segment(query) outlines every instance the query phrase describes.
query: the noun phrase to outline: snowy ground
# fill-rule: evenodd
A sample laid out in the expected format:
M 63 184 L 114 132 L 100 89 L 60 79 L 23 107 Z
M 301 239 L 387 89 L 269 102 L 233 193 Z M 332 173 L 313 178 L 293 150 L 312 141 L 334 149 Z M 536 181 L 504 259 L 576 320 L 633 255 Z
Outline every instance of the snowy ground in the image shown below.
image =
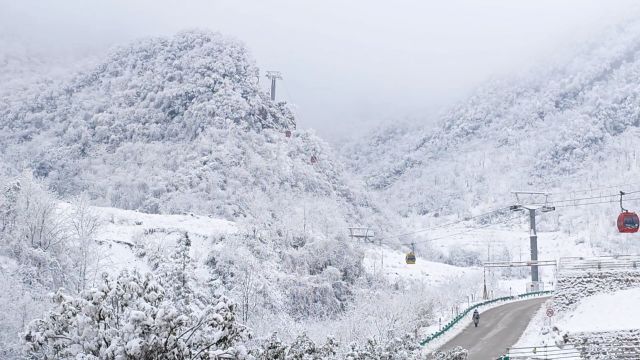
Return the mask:
M 532 346 L 555 345 L 557 336 L 550 331 L 555 321 L 549 318 L 546 314 L 546 309 L 550 307 L 551 299 L 549 299 L 533 317 L 529 325 L 520 338 L 514 347 L 528 347 Z
M 202 256 L 209 252 L 211 245 L 210 237 L 237 232 L 236 224 L 229 221 L 191 214 L 179 215 L 157 215 L 104 207 L 93 207 L 95 215 L 99 217 L 101 225 L 96 238 L 102 242 L 109 269 L 135 268 L 146 269 L 147 262 L 136 256 L 136 249 L 144 242 L 145 247 L 153 244 L 166 248 L 172 247 L 177 235 L 186 230 L 192 237 L 194 259 L 200 261 Z M 457 304 L 450 304 L 451 310 L 444 309 L 441 315 L 443 325 L 455 314 L 454 307 L 462 311 L 468 306 L 481 300 L 483 271 L 482 267 L 460 267 L 427 260 L 418 250 L 416 265 L 405 264 L 405 252 L 384 246 L 365 245 L 364 269 L 373 274 L 382 274 L 391 282 L 404 281 L 410 283 L 416 282 L 436 288 L 444 288 L 453 281 L 470 284 L 469 289 L 459 294 Z M 529 247 L 528 233 L 524 229 L 507 227 L 469 231 L 467 227 L 461 226 L 453 229 L 440 229 L 418 239 L 436 238 L 451 234 L 459 234 L 431 242 L 432 248 L 445 252 L 453 246 L 461 246 L 481 252 L 491 258 L 500 250 L 507 248 L 513 260 L 528 259 Z M 630 311 L 627 307 L 617 307 L 611 311 L 595 311 L 604 304 L 614 304 L 620 301 L 626 301 L 625 306 L 640 302 L 640 291 L 624 294 L 595 297 L 578 308 L 575 315 L 556 319 L 558 326 L 569 331 L 597 331 L 592 322 L 581 322 L 587 313 L 593 312 L 595 317 L 613 314 L 622 318 Z M 559 232 L 540 232 L 539 237 L 540 259 L 557 259 L 562 256 L 591 255 L 592 249 L 575 242 Z M 528 278 L 506 278 L 496 269 L 487 272 L 488 295 L 495 297 L 525 293 Z M 549 330 L 548 323 L 543 307 L 518 343 L 518 346 L 539 345 L 543 343 L 553 344 L 557 339 Z M 539 268 L 546 289 L 552 288 L 555 282 L 555 268 Z M 438 330 L 439 324 L 421 330 L 424 335 Z M 627 317 L 627 328 L 639 319 Z M 440 341 L 444 341 L 457 333 L 454 329 Z M 598 322 L 605 330 L 610 322 Z M 67 209 L 71 205 L 61 204 L 61 209 Z
M 96 235 L 96 240 L 102 244 L 101 249 L 104 255 L 104 270 L 114 272 L 124 268 L 133 269 L 147 270 L 148 262 L 136 256 L 136 250 L 142 246 L 157 246 L 168 251 L 173 247 L 178 235 L 184 232 L 188 232 L 192 241 L 192 256 L 194 260 L 200 262 L 210 251 L 211 247 L 210 236 L 233 233 L 237 231 L 235 223 L 225 220 L 190 214 L 178 215 L 168 215 L 148 214 L 135 211 L 106 207 L 90 207 L 93 213 L 99 220 L 99 225 Z M 64 203 L 60 203 L 60 210 L 65 211 L 70 211 L 71 205 Z
M 454 247 L 460 247 L 477 252 L 481 256 L 481 260 L 504 261 L 501 257 L 506 249 L 512 261 L 525 261 L 530 259 L 529 232 L 519 228 L 503 227 L 492 229 L 476 229 L 472 231 L 468 227 L 460 226 L 434 230 L 427 235 L 419 234 L 415 237 L 417 262 L 415 265 L 406 265 L 404 252 L 372 245 L 366 249 L 365 266 L 371 273 L 378 273 L 382 265 L 384 274 L 391 280 L 402 278 L 427 282 L 433 284 L 445 284 L 453 277 L 474 277 L 482 280 L 483 272 L 482 267 L 459 267 L 426 260 L 431 254 L 426 253 L 431 249 L 446 254 Z M 564 256 L 585 256 L 592 255 L 593 251 L 582 244 L 577 244 L 561 232 L 539 232 L 539 260 L 556 260 Z M 525 293 L 529 275 L 527 269 L 522 269 L 526 278 L 504 278 L 501 269 L 492 269 L 487 271 L 487 284 L 498 282 L 497 288 L 493 289 L 495 297 Z M 556 267 L 539 267 L 539 275 L 547 291 L 553 289 L 555 283 Z M 482 283 L 478 283 L 476 292 L 482 290 Z M 424 243 L 427 250 L 421 250 Z M 409 251 L 408 247 L 403 251 Z
M 611 293 L 599 294 L 588 297 L 579 302 L 574 311 L 558 318 L 556 325 L 564 331 L 573 332 L 589 332 L 640 329 L 640 313 L 637 308 L 640 303 L 640 288 L 622 290 Z
M 432 285 L 441 285 L 445 284 L 453 278 L 463 277 L 482 276 L 482 269 L 475 267 L 459 267 L 436 262 L 428 261 L 418 255 L 416 264 L 406 264 L 405 257 L 405 253 L 386 247 L 371 246 L 365 251 L 364 266 L 367 271 L 373 274 L 378 274 L 383 268 L 383 275 L 393 282 L 402 279 L 409 280 L 413 280 Z
M 564 345 L 562 337 L 565 333 L 584 332 L 599 332 L 636 329 L 640 329 L 640 314 L 636 308 L 640 302 L 640 288 L 622 290 L 611 293 L 598 294 L 582 299 L 573 311 L 562 314 L 555 314 L 551 318 L 547 316 L 546 311 L 550 304 L 543 306 L 533 319 L 515 347 L 534 347 L 548 346 L 555 347 L 559 345 L 566 349 L 571 349 L 571 345 Z

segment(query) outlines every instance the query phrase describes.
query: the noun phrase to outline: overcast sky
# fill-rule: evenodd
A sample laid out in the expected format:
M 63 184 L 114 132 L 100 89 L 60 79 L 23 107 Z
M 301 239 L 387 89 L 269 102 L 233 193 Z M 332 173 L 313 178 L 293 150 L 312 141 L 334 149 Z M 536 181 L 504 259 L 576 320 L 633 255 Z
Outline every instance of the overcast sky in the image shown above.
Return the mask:
M 171 34 L 184 28 L 208 28 L 236 37 L 247 44 L 262 70 L 280 70 L 285 78 L 278 87 L 278 97 L 294 103 L 300 127 L 317 129 L 318 133 L 330 139 L 361 135 L 375 123 L 410 117 L 430 123 L 435 112 L 468 95 L 473 88 L 491 76 L 503 76 L 523 69 L 597 34 L 607 27 L 638 11 L 631 0 L 606 1 L 602 0 L 415 0 L 321 0 L 213 0 L 203 1 L 139 0 L 100 1 L 78 0 L 0 0 L 0 38 L 18 41 L 27 47 L 50 52 L 83 56 L 138 37 Z

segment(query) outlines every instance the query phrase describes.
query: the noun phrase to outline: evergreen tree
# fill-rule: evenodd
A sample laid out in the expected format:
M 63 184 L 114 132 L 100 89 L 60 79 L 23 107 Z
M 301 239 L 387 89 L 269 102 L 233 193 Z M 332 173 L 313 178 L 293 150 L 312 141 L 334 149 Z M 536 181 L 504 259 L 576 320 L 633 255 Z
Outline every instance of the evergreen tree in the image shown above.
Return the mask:
M 260 360 L 285 360 L 286 356 L 287 348 L 285 344 L 278 338 L 277 333 L 273 333 L 268 340 L 263 343 L 260 347 L 252 351 L 256 358 Z
M 291 345 L 288 350 L 286 359 L 297 360 L 307 360 L 318 359 L 319 357 L 318 351 L 314 342 L 304 333 L 297 337 Z
M 54 296 L 55 307 L 44 318 L 31 321 L 23 337 L 26 355 L 33 358 L 56 359 L 105 359 L 109 360 L 142 359 L 175 360 L 198 359 L 244 359 L 247 353 L 241 343 L 245 336 L 245 330 L 235 322 L 234 305 L 221 297 L 215 298 L 203 305 L 199 317 L 189 316 L 176 307 L 166 295 L 166 291 L 152 274 L 143 274 L 124 270 L 114 280 L 105 274 L 101 286 L 84 291 L 78 296 L 67 295 L 60 291 Z
M 169 262 L 166 270 L 168 274 L 164 279 L 165 285 L 171 289 L 172 296 L 180 306 L 187 306 L 193 301 L 194 293 L 192 286 L 193 275 L 195 267 L 192 262 L 190 253 L 191 249 L 191 240 L 186 232 L 178 239 L 174 252 L 170 256 Z

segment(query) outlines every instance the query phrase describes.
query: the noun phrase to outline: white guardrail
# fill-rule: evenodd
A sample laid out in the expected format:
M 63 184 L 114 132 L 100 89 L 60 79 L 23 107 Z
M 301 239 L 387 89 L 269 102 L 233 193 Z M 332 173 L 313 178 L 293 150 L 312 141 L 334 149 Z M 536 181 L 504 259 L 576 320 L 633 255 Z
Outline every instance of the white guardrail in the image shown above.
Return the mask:
M 636 269 L 640 268 L 640 255 L 619 255 L 615 256 L 605 256 L 588 258 L 578 257 L 566 257 L 560 258 L 558 269 L 560 271 L 589 270 L 607 270 L 630 269 Z

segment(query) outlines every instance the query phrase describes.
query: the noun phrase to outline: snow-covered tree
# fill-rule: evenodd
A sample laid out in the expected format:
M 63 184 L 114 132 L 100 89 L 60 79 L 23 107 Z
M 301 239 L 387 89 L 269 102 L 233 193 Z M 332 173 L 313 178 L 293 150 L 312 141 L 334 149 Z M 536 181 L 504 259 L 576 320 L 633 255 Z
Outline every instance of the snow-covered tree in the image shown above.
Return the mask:
M 436 352 L 435 359 L 440 360 L 466 360 L 468 357 L 468 351 L 460 346 L 458 346 L 449 350 Z
M 151 273 L 143 274 L 124 270 L 114 279 L 105 274 L 102 283 L 97 287 L 86 290 L 75 296 L 57 292 L 53 298 L 55 306 L 45 317 L 32 321 L 23 335 L 25 351 L 29 357 L 52 359 L 162 359 L 168 360 L 197 359 L 242 359 L 246 354 L 242 342 L 245 332 L 244 328 L 236 323 L 233 304 L 222 297 L 212 297 L 204 305 L 197 317 L 181 311 L 167 295 L 166 291 Z
M 252 355 L 261 360 L 286 360 L 287 346 L 278 338 L 277 333 L 273 333 L 267 340 L 262 342 L 258 348 L 252 350 Z
M 100 225 L 97 216 L 90 206 L 88 197 L 84 195 L 77 198 L 72 205 L 72 208 L 69 220 L 71 224 L 71 238 L 69 247 L 72 253 L 72 266 L 75 270 L 74 282 L 77 292 L 84 290 L 94 282 L 96 281 L 102 267 L 102 263 L 106 260 L 99 248 L 95 238 Z
M 318 357 L 318 350 L 314 342 L 304 333 L 297 337 L 289 347 L 287 351 L 286 359 L 297 360 L 310 360 L 314 359 Z

